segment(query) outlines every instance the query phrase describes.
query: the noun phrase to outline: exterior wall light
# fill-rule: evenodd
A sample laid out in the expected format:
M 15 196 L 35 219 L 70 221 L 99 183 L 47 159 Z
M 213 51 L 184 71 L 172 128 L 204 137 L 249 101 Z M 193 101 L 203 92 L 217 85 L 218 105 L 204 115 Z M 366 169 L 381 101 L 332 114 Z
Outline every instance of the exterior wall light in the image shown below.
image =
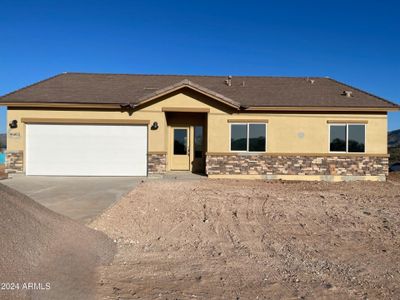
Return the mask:
M 14 129 L 18 127 L 18 121 L 17 120 L 13 120 L 9 123 L 9 127 L 12 129 Z
M 153 122 L 152 127 L 151 125 L 151 130 L 157 130 L 158 128 L 159 127 L 157 122 Z

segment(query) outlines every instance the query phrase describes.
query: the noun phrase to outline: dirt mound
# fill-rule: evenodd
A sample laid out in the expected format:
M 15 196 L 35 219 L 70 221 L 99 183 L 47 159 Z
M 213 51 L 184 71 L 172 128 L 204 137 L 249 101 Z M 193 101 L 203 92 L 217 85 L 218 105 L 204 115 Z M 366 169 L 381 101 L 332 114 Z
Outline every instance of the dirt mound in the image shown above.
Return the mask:
M 113 298 L 134 299 L 295 299 L 395 299 L 400 293 L 400 274 L 399 270 L 400 252 L 400 186 L 392 183 L 355 182 L 351 183 L 242 181 L 214 180 L 191 181 L 149 182 L 140 185 L 91 224 L 118 241 L 118 252 L 112 265 L 101 268 L 102 284 L 99 288 L 102 294 Z
M 0 283 L 12 283 L 0 285 L 0 299 L 89 299 L 94 298 L 93 291 L 97 281 L 95 274 L 95 268 L 112 260 L 115 248 L 114 242 L 100 232 L 95 231 L 65 217 L 55 213 L 42 206 L 23 194 L 0 184 Z

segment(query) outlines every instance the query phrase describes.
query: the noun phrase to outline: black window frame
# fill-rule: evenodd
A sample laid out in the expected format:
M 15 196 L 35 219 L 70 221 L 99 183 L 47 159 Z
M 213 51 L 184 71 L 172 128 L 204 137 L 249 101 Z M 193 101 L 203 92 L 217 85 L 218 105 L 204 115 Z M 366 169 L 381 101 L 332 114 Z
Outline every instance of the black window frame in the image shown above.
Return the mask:
M 230 152 L 249 153 L 263 153 L 267 152 L 267 139 L 268 127 L 268 123 L 264 122 L 231 122 L 229 128 L 229 148 Z M 263 151 L 253 151 L 249 150 L 250 140 L 250 125 L 264 125 L 265 127 L 265 150 Z M 232 126 L 234 125 L 241 125 L 246 126 L 246 150 L 232 150 Z

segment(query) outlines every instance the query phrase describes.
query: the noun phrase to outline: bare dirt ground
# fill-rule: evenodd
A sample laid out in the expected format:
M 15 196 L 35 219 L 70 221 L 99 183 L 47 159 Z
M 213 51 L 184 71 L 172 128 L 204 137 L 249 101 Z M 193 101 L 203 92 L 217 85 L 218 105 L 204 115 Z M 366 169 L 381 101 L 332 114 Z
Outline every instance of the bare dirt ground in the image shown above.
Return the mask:
M 390 172 L 387 180 L 392 183 L 397 184 L 395 183 L 400 184 L 400 172 L 391 172 L 391 174 Z
M 400 297 L 400 179 L 394 176 L 389 183 L 364 182 L 344 183 L 239 181 L 233 180 L 159 181 L 143 183 L 93 222 L 90 226 L 104 232 L 117 241 L 118 251 L 111 265 L 99 268 L 98 297 L 104 299 L 325 299 L 395 299 Z
M 95 291 L 98 280 L 95 270 L 98 265 L 111 263 L 115 250 L 115 244 L 104 234 L 91 229 L 70 219 L 53 212 L 24 195 L 0 183 L 0 299 L 95 299 Z

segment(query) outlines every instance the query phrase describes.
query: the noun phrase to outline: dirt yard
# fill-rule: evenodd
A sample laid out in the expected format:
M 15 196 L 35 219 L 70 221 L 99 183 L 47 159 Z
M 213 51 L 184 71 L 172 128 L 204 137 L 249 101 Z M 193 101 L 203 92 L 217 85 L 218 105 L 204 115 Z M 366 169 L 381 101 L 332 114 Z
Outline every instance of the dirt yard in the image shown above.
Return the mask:
M 104 232 L 118 242 L 118 250 L 112 264 L 99 269 L 101 279 L 98 283 L 99 299 L 245 299 L 389 299 L 400 298 L 400 181 L 381 183 L 362 182 L 348 183 L 301 183 L 250 181 L 206 180 L 192 181 L 162 181 L 142 183 L 132 192 L 94 221 L 90 226 Z

